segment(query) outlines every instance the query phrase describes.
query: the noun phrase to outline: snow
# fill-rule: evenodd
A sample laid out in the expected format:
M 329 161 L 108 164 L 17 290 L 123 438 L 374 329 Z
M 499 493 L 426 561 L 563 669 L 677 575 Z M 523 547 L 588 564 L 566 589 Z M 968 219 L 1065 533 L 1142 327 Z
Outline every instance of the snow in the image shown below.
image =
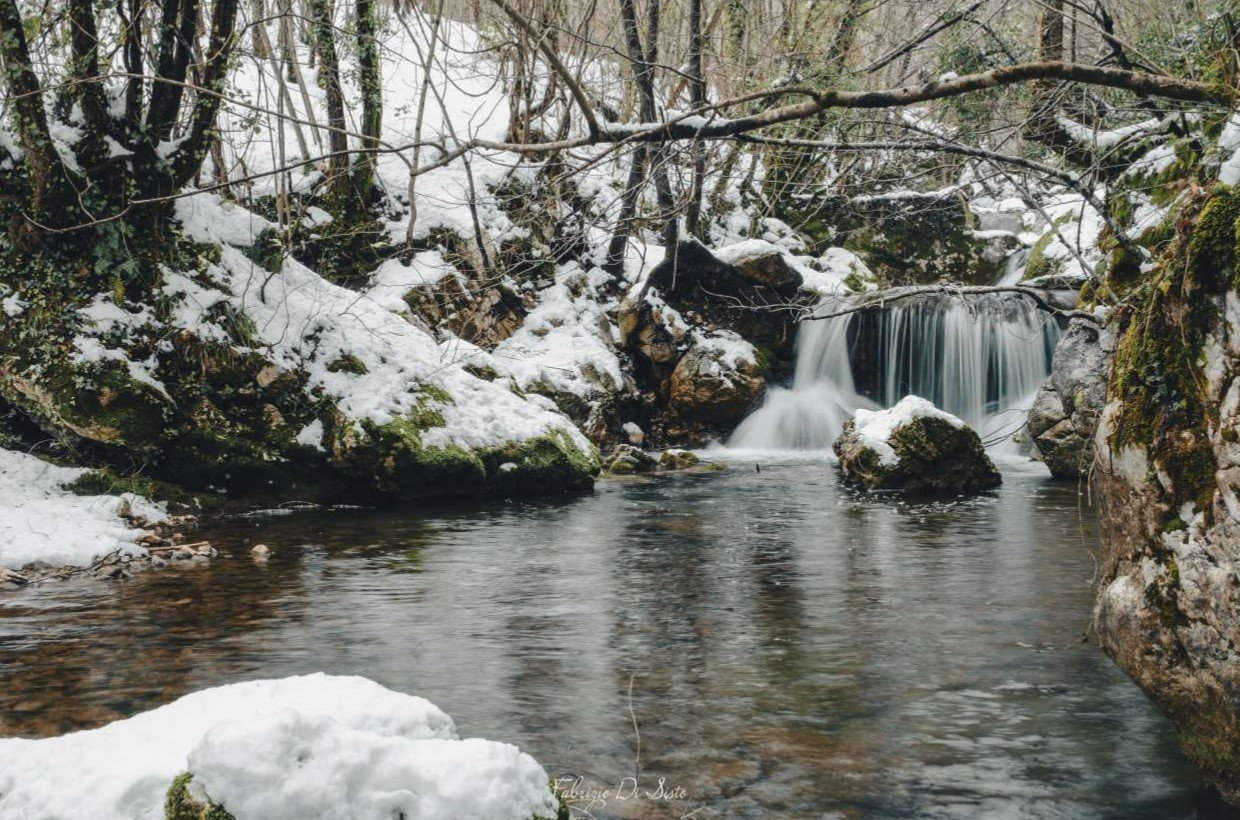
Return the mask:
M 554 817 L 558 808 L 544 769 L 513 745 L 478 739 L 460 740 L 451 718 L 427 700 L 389 690 L 366 678 L 320 674 L 236 683 L 195 692 L 164 706 L 99 728 L 41 740 L 0 739 L 0 818 L 89 817 L 95 820 L 153 820 L 163 817 L 163 799 L 174 777 L 187 770 L 192 774 L 191 793 L 222 806 L 239 820 L 308 820 L 338 818 L 386 820 L 398 816 L 431 820 Z
M 14 318 L 19 316 L 25 311 L 27 304 L 18 293 L 13 293 L 0 300 L 0 308 L 7 317 Z
M 513 335 L 499 344 L 492 354 L 522 390 L 548 390 L 586 398 L 620 390 L 623 385 L 623 375 L 612 337 L 611 322 L 589 275 L 574 262 L 558 268 L 555 284 L 539 293 L 540 301 Z
M 726 368 L 735 371 L 743 364 L 756 364 L 756 351 L 753 345 L 734 332 L 727 330 L 720 330 L 709 334 L 697 334 L 693 346 L 711 353 L 710 359 L 717 362 Z
M 1233 115 L 1227 122 L 1219 138 L 1219 149 L 1226 156 L 1220 168 L 1219 175 L 1219 180 L 1225 184 L 1234 185 L 1240 182 L 1240 115 Z
M 884 410 L 858 409 L 854 415 L 855 433 L 864 445 L 879 455 L 880 463 L 886 466 L 892 466 L 898 463 L 898 458 L 890 442 L 896 430 L 914 420 L 921 418 L 938 418 L 957 428 L 964 428 L 964 422 L 957 417 L 938 408 L 928 400 L 914 395 L 907 395 L 892 407 Z
M 296 443 L 311 447 L 319 451 L 324 451 L 323 443 L 324 429 L 323 422 L 319 419 L 315 419 L 300 430 L 295 438 Z
M 398 259 L 390 259 L 383 262 L 373 274 L 367 295 L 374 303 L 393 311 L 399 312 L 408 309 L 403 297 L 416 287 L 434 285 L 447 276 L 460 274 L 454 266 L 443 258 L 439 251 L 429 250 L 415 254 L 410 265 L 406 265 Z
M 468 373 L 459 362 L 446 360 L 436 338 L 369 296 L 332 284 L 294 259 L 285 259 L 278 276 L 263 270 L 226 240 L 246 240 L 245 232 L 262 226 L 242 209 L 227 209 L 206 202 L 214 195 L 204 194 L 177 202 L 177 214 L 187 235 L 199 241 L 221 244 L 220 263 L 207 266 L 211 279 L 222 284 L 220 291 L 197 291 L 185 277 L 168 276 L 188 297 L 178 318 L 192 331 L 212 332 L 202 315 L 211 302 L 224 298 L 249 316 L 268 357 L 287 370 L 303 370 L 310 376 L 305 390 L 312 396 L 319 390 L 331 397 L 349 418 L 381 425 L 406 415 L 427 401 L 418 385 L 432 385 L 445 391 L 453 400 L 434 404 L 446 423 L 422 434 L 426 446 L 456 445 L 472 449 L 531 439 L 556 430 L 563 431 L 584 454 L 593 452 L 587 440 L 564 415 Z M 364 365 L 366 373 L 333 372 L 327 366 L 346 355 L 354 357 Z
M 79 496 L 63 489 L 63 485 L 71 482 L 88 472 L 84 469 L 55 466 L 28 454 L 0 448 L 0 495 L 4 500 L 4 509 L 0 516 L 0 567 L 16 569 L 35 562 L 43 562 L 55 566 L 87 566 L 96 558 L 118 549 L 127 554 L 144 554 L 145 550 L 135 542 L 145 531 L 130 526 L 121 516 L 128 512 L 156 522 L 166 517 L 162 506 L 128 493 L 122 495 Z

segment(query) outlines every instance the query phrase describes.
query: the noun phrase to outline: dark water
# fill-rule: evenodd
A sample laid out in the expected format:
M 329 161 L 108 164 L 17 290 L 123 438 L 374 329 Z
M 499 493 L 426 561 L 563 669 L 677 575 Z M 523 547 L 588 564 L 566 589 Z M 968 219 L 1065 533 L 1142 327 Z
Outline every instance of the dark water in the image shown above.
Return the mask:
M 92 726 L 167 702 L 190 690 L 246 679 L 318 671 L 363 674 L 395 689 L 427 696 L 455 717 L 462 734 L 517 742 L 556 774 L 584 775 L 602 802 L 589 802 L 579 785 L 576 806 L 597 816 L 732 816 L 1143 818 L 1225 816 L 1180 756 L 1166 721 L 1097 648 L 1081 643 L 1090 607 L 1095 522 L 1073 486 L 1051 483 L 1032 471 L 1010 473 L 999 496 L 946 506 L 855 499 L 840 489 L 827 465 L 803 462 L 613 483 L 572 502 L 404 513 L 339 511 L 213 524 L 203 530 L 226 554 L 210 566 L 149 574 L 121 584 L 61 583 L 0 598 L 0 734 L 39 735 Z M 276 553 L 265 567 L 249 561 L 247 545 L 262 541 Z M 640 796 L 624 777 L 640 773 Z

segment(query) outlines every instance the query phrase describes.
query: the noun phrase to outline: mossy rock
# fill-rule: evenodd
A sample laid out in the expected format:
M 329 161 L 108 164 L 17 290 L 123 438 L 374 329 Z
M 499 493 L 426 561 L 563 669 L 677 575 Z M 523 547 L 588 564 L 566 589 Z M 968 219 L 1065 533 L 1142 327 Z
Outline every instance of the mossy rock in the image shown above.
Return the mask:
M 596 453 L 585 454 L 580 451 L 566 432 L 557 429 L 546 434 L 523 442 L 516 442 L 497 447 L 480 450 L 479 454 L 486 470 L 488 490 L 504 497 L 543 495 L 589 490 L 600 470 Z
M 965 425 L 957 426 L 945 419 L 932 416 L 919 416 L 899 425 L 890 436 L 889 444 L 895 454 L 895 461 L 886 460 L 857 433 L 855 419 L 849 419 L 834 446 L 845 483 L 871 491 L 899 491 L 912 495 L 951 495 L 972 494 L 997 488 L 1002 478 L 985 451 L 977 433 Z
M 223 807 L 214 804 L 205 798 L 201 800 L 191 793 L 192 774 L 187 771 L 175 777 L 165 796 L 164 809 L 164 820 L 235 820 L 234 816 Z

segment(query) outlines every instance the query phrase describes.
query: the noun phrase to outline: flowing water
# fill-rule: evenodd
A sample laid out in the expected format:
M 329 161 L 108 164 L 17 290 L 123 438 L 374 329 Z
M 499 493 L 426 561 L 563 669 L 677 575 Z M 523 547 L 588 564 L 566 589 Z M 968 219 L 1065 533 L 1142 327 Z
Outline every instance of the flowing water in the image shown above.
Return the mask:
M 1037 388 L 1047 376 L 1060 330 L 1055 320 L 1021 297 L 990 296 L 968 300 L 935 297 L 901 300 L 880 311 L 867 311 L 803 324 L 797 343 L 797 362 L 792 386 L 772 389 L 764 405 L 738 427 L 730 442 L 735 448 L 812 450 L 829 448 L 852 412 L 859 408 L 890 407 L 908 394 L 920 395 L 974 427 L 987 440 L 1003 439 L 1020 428 Z M 818 308 L 819 315 L 831 314 L 848 303 L 828 301 Z
M 0 596 L 0 734 L 42 735 L 92 726 L 170 701 L 190 690 L 247 679 L 318 671 L 363 674 L 395 689 L 426 696 L 454 716 L 462 734 L 516 742 L 558 775 L 585 776 L 573 803 L 593 816 L 693 817 L 947 817 L 1142 818 L 1230 816 L 1206 797 L 1197 776 L 1178 754 L 1168 723 L 1097 647 L 1081 641 L 1089 617 L 1096 523 L 1074 486 L 1050 482 L 1040 467 L 1004 462 L 1005 484 L 996 495 L 952 503 L 917 504 L 852 496 L 824 461 L 767 458 L 733 463 L 725 470 L 601 483 L 593 494 L 561 503 L 375 511 L 325 511 L 249 520 L 207 522 L 202 532 L 224 551 L 211 565 L 152 572 L 121 583 L 63 582 Z M 266 565 L 249 560 L 248 547 L 261 540 L 275 551 Z

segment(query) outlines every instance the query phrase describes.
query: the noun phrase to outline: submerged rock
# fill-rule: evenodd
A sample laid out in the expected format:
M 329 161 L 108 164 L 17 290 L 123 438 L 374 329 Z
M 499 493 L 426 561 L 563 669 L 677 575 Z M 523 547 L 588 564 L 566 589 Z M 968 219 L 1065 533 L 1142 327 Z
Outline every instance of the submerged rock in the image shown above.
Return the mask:
M 930 402 L 917 396 L 907 396 L 890 409 L 878 411 L 859 410 L 846 424 L 834 447 L 846 483 L 869 490 L 898 490 L 916 494 L 967 494 L 993 489 L 1001 484 L 1000 475 L 987 455 L 977 434 L 959 419 L 937 408 Z
M 1086 320 L 1075 319 L 1056 347 L 1051 374 L 1039 390 L 1029 413 L 1027 426 L 1032 441 L 1053 475 L 1062 478 L 1076 478 L 1087 473 L 1093 457 L 1093 438 L 1104 403 L 1109 359 L 1114 343 L 1113 334 Z

